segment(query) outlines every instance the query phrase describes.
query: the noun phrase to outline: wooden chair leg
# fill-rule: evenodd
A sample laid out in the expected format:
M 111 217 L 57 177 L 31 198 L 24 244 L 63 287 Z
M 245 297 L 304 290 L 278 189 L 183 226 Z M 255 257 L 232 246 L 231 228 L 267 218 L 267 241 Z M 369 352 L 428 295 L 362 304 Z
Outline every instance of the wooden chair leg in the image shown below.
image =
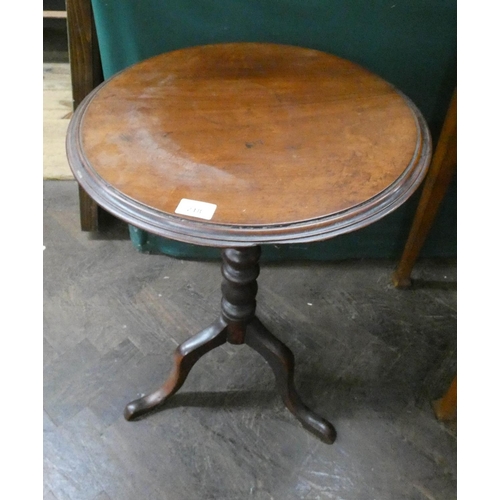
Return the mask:
M 393 284 L 398 288 L 408 288 L 411 284 L 411 272 L 431 227 L 450 182 L 456 170 L 457 156 L 457 95 L 455 89 L 447 114 L 436 149 L 425 181 L 422 193 L 408 238 L 401 259 L 393 276 Z
M 98 222 L 99 216 L 99 212 L 100 208 L 90 196 L 79 186 L 79 198 L 80 220 L 81 230 L 90 232 L 94 231 L 98 231 L 99 227 Z
M 433 403 L 434 412 L 436 416 L 439 420 L 444 421 L 454 420 L 457 415 L 457 378 L 456 375 L 447 391 L 444 396 Z
M 103 74 L 92 8 L 90 0 L 67 0 L 66 4 L 68 37 L 73 99 L 73 109 L 74 111 L 88 93 L 103 81 Z M 97 231 L 100 207 L 80 187 L 79 192 L 81 230 L 86 231 Z

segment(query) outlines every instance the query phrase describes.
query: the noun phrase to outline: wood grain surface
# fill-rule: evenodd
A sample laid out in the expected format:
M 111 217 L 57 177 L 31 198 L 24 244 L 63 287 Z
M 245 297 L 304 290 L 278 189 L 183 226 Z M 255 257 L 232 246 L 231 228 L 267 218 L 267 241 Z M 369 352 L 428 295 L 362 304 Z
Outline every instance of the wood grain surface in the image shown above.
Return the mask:
M 129 68 L 107 81 L 85 100 L 72 121 L 68 138 L 69 159 L 78 181 L 103 206 L 134 225 L 161 235 L 195 243 L 219 246 L 269 242 L 313 241 L 356 229 L 377 220 L 404 202 L 418 186 L 428 165 L 430 144 L 427 128 L 418 110 L 390 84 L 355 64 L 330 54 L 302 48 L 272 44 L 241 43 L 204 46 L 179 50 L 149 59 Z M 175 215 L 176 208 L 183 198 L 215 204 L 217 208 L 211 220 L 202 222 L 192 217 Z

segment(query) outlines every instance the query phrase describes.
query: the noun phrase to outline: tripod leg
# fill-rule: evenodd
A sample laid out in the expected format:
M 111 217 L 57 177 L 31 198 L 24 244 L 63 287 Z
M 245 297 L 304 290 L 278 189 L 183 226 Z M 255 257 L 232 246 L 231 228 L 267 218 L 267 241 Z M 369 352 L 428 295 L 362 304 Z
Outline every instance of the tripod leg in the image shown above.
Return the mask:
M 311 432 L 324 442 L 331 445 L 336 437 L 336 431 L 330 423 L 310 410 L 301 400 L 294 385 L 294 356 L 290 349 L 278 339 L 255 317 L 248 326 L 245 337 L 245 343 L 263 356 L 274 372 L 278 389 L 285 404 L 292 414 L 296 416 L 306 430 Z
M 184 342 L 176 349 L 174 357 L 174 365 L 170 374 L 165 383 L 157 390 L 139 399 L 133 401 L 126 406 L 124 415 L 127 420 L 132 420 L 160 406 L 181 388 L 194 364 L 205 354 L 226 342 L 226 333 L 227 323 L 221 318 L 208 327 Z

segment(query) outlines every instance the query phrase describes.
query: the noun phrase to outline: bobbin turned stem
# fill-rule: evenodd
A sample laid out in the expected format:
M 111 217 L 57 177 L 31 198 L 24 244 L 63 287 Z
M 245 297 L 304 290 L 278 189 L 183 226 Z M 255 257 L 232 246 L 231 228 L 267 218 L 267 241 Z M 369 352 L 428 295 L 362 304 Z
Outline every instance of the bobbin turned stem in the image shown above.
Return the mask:
M 255 317 L 256 303 L 255 299 L 258 291 L 257 278 L 260 272 L 259 261 L 261 250 L 260 246 L 240 249 L 229 248 L 222 251 L 222 266 L 221 270 L 223 278 L 221 287 L 222 293 L 221 309 L 223 318 L 228 324 L 228 342 L 235 344 L 243 344 L 247 324 Z
M 220 318 L 209 327 L 180 345 L 175 352 L 173 369 L 167 381 L 156 391 L 127 405 L 124 418 L 131 420 L 160 407 L 176 392 L 180 389 L 192 367 L 206 353 L 227 341 L 234 344 L 246 344 L 263 356 L 274 372 L 277 388 L 286 406 L 305 428 L 324 442 L 330 444 L 335 440 L 336 432 L 330 423 L 310 410 L 301 400 L 294 386 L 294 359 L 293 354 L 288 347 L 271 334 L 255 315 L 258 285 L 260 246 L 240 248 L 227 248 L 222 251 L 222 297 Z

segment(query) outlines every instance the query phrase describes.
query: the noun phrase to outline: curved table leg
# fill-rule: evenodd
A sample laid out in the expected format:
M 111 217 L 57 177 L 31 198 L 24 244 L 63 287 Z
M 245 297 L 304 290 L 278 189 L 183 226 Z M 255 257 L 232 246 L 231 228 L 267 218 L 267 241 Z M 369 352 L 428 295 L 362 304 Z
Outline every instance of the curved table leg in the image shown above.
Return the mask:
M 313 412 L 302 402 L 294 386 L 294 357 L 292 351 L 278 339 L 255 317 L 249 324 L 245 336 L 245 343 L 264 357 L 273 370 L 276 380 L 278 389 L 286 406 L 290 411 L 300 421 L 304 428 L 311 432 L 324 442 L 331 445 L 336 437 L 336 432 L 333 426 L 329 422 Z
M 160 406 L 181 388 L 194 364 L 205 354 L 226 342 L 226 333 L 227 323 L 221 318 L 208 327 L 184 342 L 176 349 L 174 357 L 174 365 L 168 378 L 164 384 L 157 390 L 139 399 L 133 401 L 126 406 L 124 415 L 127 420 L 132 420 Z

